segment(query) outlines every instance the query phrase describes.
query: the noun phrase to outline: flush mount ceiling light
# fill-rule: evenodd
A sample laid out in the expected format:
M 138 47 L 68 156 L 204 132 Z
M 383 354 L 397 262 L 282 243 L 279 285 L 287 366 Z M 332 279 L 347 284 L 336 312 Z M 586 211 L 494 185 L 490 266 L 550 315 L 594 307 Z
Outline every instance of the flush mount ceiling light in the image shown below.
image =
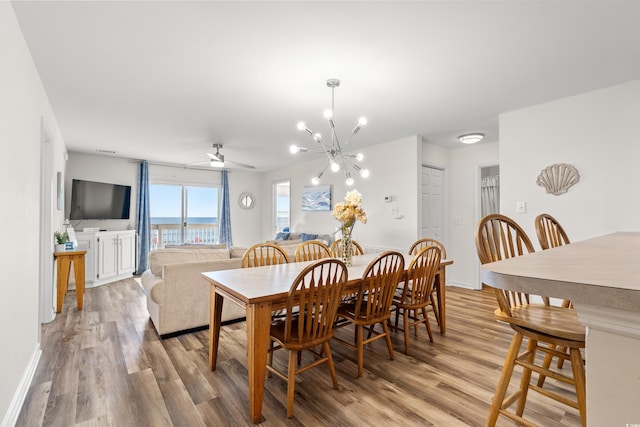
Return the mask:
M 465 144 L 472 144 L 476 143 L 480 141 L 484 138 L 484 134 L 480 133 L 468 133 L 470 134 L 465 134 L 458 137 L 459 141 Z
M 322 176 L 328 167 L 334 172 L 338 172 L 343 168 L 345 177 L 345 183 L 349 186 L 353 185 L 354 181 L 351 175 L 351 169 L 355 172 L 359 173 L 361 177 L 365 178 L 369 176 L 369 171 L 363 168 L 354 161 L 362 161 L 363 157 L 362 153 L 354 154 L 348 154 L 343 152 L 343 147 L 347 145 L 351 139 L 367 122 L 366 118 L 360 117 L 347 140 L 341 145 L 336 134 L 334 119 L 334 89 L 340 85 L 339 79 L 328 79 L 327 86 L 331 88 L 332 95 L 331 102 L 331 109 L 324 112 L 324 116 L 327 120 L 331 131 L 331 144 L 324 141 L 320 133 L 315 133 L 308 128 L 304 122 L 299 122 L 297 126 L 299 130 L 304 131 L 320 146 L 321 150 L 311 150 L 293 144 L 290 148 L 291 153 L 296 154 L 300 152 L 315 152 L 324 153 L 327 157 L 328 161 L 319 174 L 312 178 L 312 184 L 318 185 Z

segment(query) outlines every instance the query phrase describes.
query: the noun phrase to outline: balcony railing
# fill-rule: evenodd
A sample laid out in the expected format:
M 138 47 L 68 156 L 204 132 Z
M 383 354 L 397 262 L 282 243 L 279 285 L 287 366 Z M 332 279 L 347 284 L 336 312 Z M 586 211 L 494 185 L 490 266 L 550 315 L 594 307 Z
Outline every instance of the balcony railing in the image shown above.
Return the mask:
M 182 239 L 183 228 L 181 224 L 151 224 L 151 249 L 156 249 L 163 248 L 167 245 L 187 243 L 192 244 L 216 244 L 217 224 L 210 223 L 208 224 L 188 224 L 184 230 L 186 238 Z

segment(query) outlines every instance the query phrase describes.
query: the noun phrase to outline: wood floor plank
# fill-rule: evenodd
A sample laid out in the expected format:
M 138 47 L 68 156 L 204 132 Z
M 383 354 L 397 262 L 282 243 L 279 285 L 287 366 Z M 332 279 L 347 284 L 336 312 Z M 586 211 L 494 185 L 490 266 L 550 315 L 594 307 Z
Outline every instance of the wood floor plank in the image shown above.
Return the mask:
M 131 389 L 136 391 L 136 394 L 132 401 L 134 408 L 135 418 L 129 421 L 130 425 L 156 427 L 169 427 L 174 425 L 169 414 L 166 404 L 154 375 L 152 369 L 146 369 L 139 372 L 135 372 L 128 377 L 131 382 Z
M 16 423 L 16 427 L 22 427 L 43 425 L 44 416 L 48 404 L 50 393 L 51 381 L 38 384 L 35 384 L 31 387 L 29 392 L 30 398 L 25 401 L 20 415 Z
M 173 424 L 177 426 L 204 427 L 208 426 L 204 421 L 181 379 L 175 379 L 177 380 L 167 381 L 158 384 Z
M 242 322 L 222 326 L 217 370 L 208 370 L 208 331 L 204 330 L 161 340 L 149 320 L 141 287 L 132 279 L 86 290 L 84 311 L 77 311 L 74 291 L 66 296 L 62 311 L 53 322 L 42 326 L 42 355 L 16 426 L 57 427 L 80 426 L 250 426 L 248 392 L 246 323 Z M 286 418 L 286 383 L 276 376 L 266 379 L 262 426 L 313 426 L 320 425 L 359 426 L 483 426 L 513 332 L 509 326 L 495 321 L 492 315 L 496 305 L 494 291 L 473 291 L 456 288 L 447 288 L 447 335 L 436 333 L 431 344 L 423 328 L 417 338 L 412 333 L 410 355 L 404 355 L 403 332 L 391 332 L 396 360 L 390 361 L 384 340 L 365 346 L 365 375 L 357 380 L 356 352 L 337 343 L 331 345 L 340 388 L 334 391 L 326 366 L 320 366 L 305 372 L 297 377 L 293 420 Z M 577 411 L 530 392 L 525 411 L 526 418 L 543 426 L 575 427 L 581 425 Z M 570 387 L 549 381 L 545 386 L 571 396 Z M 286 352 L 280 351 L 275 354 L 275 364 L 283 369 L 287 362 Z M 352 339 L 354 331 L 344 328 L 336 332 L 346 339 Z M 514 426 L 510 420 L 499 419 L 498 427 Z M 521 374 L 516 370 L 512 384 L 519 380 Z M 311 361 L 311 355 L 304 355 L 303 362 Z
M 108 409 L 106 395 L 106 389 L 105 376 L 110 374 L 104 371 L 104 360 L 105 346 L 97 345 L 80 350 L 80 366 L 90 367 L 86 369 L 80 369 L 77 399 L 76 423 L 80 423 L 86 421 L 99 418 L 108 415 Z

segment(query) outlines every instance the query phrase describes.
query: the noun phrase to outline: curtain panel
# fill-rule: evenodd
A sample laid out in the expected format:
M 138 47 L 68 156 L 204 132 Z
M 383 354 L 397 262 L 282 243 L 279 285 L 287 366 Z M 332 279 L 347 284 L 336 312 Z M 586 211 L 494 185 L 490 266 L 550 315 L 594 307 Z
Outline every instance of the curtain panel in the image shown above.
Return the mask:
M 219 238 L 219 243 L 226 243 L 229 249 L 232 245 L 231 221 L 230 214 L 230 200 L 228 178 L 228 171 L 222 171 L 222 179 L 221 183 L 222 191 L 222 203 L 220 219 Z
M 140 161 L 139 170 L 138 190 L 137 205 L 136 228 L 138 236 L 137 249 L 137 260 L 138 260 L 136 272 L 139 275 L 148 269 L 148 256 L 150 249 L 150 240 L 151 236 L 150 223 L 149 184 L 148 171 L 148 162 L 145 160 Z
M 482 217 L 495 213 L 499 213 L 499 196 L 500 192 L 499 185 L 499 175 L 486 177 L 481 179 L 481 213 Z

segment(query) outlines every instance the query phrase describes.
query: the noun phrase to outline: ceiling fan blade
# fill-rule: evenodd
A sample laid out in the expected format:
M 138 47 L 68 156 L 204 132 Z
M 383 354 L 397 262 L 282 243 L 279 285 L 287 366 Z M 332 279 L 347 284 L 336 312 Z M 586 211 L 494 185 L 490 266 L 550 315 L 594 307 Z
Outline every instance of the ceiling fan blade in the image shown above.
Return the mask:
M 204 162 L 191 163 L 186 165 L 187 167 L 196 166 L 207 164 L 210 164 L 210 161 L 202 161 Z
M 245 168 L 250 169 L 256 169 L 256 167 L 255 166 L 241 163 L 228 160 L 226 160 L 225 163 L 233 164 L 234 165 Z

